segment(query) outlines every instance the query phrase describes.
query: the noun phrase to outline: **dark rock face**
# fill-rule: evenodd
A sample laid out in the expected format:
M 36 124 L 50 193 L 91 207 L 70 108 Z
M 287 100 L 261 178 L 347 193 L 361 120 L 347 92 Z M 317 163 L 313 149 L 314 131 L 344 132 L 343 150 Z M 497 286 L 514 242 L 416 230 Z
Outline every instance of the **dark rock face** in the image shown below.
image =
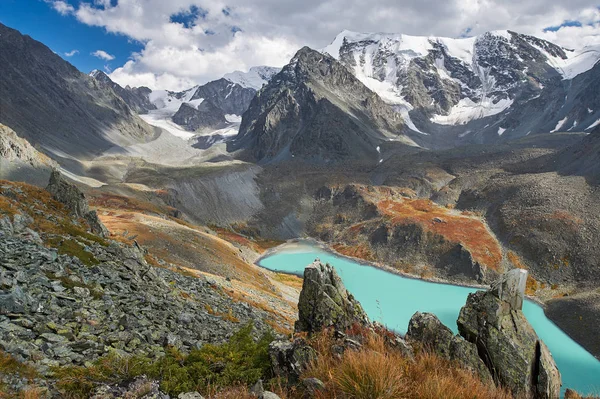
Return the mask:
M 287 378 L 292 382 L 296 382 L 309 365 L 316 357 L 316 353 L 303 339 L 297 339 L 292 342 L 286 341 L 273 341 L 268 348 L 274 375 Z
M 466 305 L 462 308 L 457 322 L 460 333 L 466 340 L 477 345 L 478 351 L 492 373 L 495 380 L 512 391 L 516 395 L 522 394 L 539 398 L 559 398 L 561 382 L 560 374 L 546 346 L 539 338 L 521 311 L 524 286 L 520 283 L 528 275 L 525 270 L 514 269 L 503 276 L 501 281 L 494 285 L 492 290 L 485 292 L 481 291 L 469 295 Z
M 4 78 L 0 79 L 0 110 L 0 123 L 9 126 L 33 145 L 47 146 L 78 157 L 91 157 L 113 146 L 145 141 L 154 136 L 154 130 L 135 115 L 123 100 L 90 76 L 82 73 L 47 47 L 27 36 L 23 36 L 17 31 L 0 24 L 0 75 Z
M 256 93 L 255 89 L 242 86 L 238 84 L 222 78 L 208 83 L 199 87 L 193 96 L 192 100 L 203 98 L 205 101 L 209 101 L 213 104 L 225 114 L 229 114 L 242 115 L 248 108 L 252 100 Z
M 150 102 L 149 96 L 152 90 L 146 87 L 138 87 L 132 88 L 128 86 L 124 88 L 115 82 L 111 80 L 107 74 L 99 70 L 95 70 L 90 75 L 98 81 L 102 85 L 113 90 L 117 96 L 118 96 L 135 112 L 139 114 L 144 114 L 151 110 L 156 109 L 156 106 Z
M 74 185 L 64 180 L 61 174 L 58 170 L 54 170 L 51 175 L 50 180 L 46 189 L 53 197 L 56 201 L 63 203 L 70 212 L 75 216 L 81 218 L 89 212 L 89 205 L 83 193 Z
M 204 129 L 209 129 L 213 130 L 225 127 L 228 124 L 223 111 L 216 106 L 209 100 L 205 99 L 197 108 L 192 105 L 184 102 L 174 116 L 173 114 L 172 121 L 184 127 L 190 131 L 200 131 Z
M 109 231 L 98 218 L 96 211 L 90 211 L 88 202 L 83 193 L 74 185 L 64 180 L 59 171 L 55 169 L 52 173 L 46 190 L 51 193 L 54 199 L 64 204 L 69 211 L 76 217 L 85 219 L 93 233 L 97 234 L 103 237 L 109 237 Z
M 298 52 L 287 66 L 278 74 L 255 96 L 243 117 L 238 136 L 229 146 L 230 150 L 244 149 L 249 157 L 258 161 L 269 161 L 295 158 L 320 162 L 334 161 L 350 158 L 379 160 L 378 145 L 392 138 L 412 142 L 402 135 L 403 125 L 401 116 L 358 80 L 342 65 L 331 57 L 305 47 Z
M 345 288 L 340 278 L 332 266 L 317 260 L 305 269 L 303 285 L 298 304 L 299 318 L 294 328 L 298 332 L 315 333 L 332 326 L 337 330 L 344 331 L 354 324 L 369 325 L 369 320 L 361 306 Z

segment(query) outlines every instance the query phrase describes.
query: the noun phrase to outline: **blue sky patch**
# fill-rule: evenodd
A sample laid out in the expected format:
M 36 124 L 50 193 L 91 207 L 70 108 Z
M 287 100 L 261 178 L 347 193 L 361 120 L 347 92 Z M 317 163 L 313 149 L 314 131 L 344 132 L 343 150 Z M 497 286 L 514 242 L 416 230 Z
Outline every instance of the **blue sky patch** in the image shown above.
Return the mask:
M 177 23 L 181 24 L 188 29 L 194 27 L 198 18 L 205 18 L 208 12 L 199 7 L 192 5 L 189 9 L 180 12 L 176 14 L 171 15 L 170 20 L 173 23 Z
M 74 17 L 69 15 L 63 16 L 54 10 L 51 5 L 42 0 L 0 0 L 0 23 L 26 34 L 48 46 L 49 48 L 83 72 L 87 73 L 94 69 L 104 70 L 107 65 L 111 70 L 123 65 L 130 57 L 132 53 L 139 52 L 144 48 L 143 44 L 132 40 L 122 35 L 107 33 L 104 28 L 85 25 L 77 21 Z M 116 57 L 111 61 L 106 61 L 93 56 L 92 53 L 98 50 L 102 50 Z M 70 5 L 77 6 L 80 2 L 69 0 Z M 118 0 L 112 0 L 111 4 L 116 4 Z M 71 54 L 70 58 L 65 54 Z
M 554 26 L 547 27 L 542 30 L 545 32 L 555 32 L 565 27 L 582 27 L 582 26 L 581 22 L 574 20 L 567 20 L 562 23 L 562 24 Z

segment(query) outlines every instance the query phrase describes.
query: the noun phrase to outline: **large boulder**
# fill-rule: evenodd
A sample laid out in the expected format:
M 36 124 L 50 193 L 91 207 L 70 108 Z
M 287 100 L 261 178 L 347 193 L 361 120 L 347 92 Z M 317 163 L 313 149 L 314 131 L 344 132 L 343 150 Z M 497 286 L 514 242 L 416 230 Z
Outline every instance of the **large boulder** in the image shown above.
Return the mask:
M 446 326 L 433 314 L 416 312 L 409 322 L 408 331 L 405 337 L 410 340 L 419 342 L 438 355 L 444 358 L 455 361 L 463 367 L 477 374 L 482 381 L 492 381 L 492 377 L 488 369 L 485 364 L 479 356 L 476 345 L 463 339 L 462 337 L 453 335 L 452 331 Z
M 302 374 L 308 367 L 311 362 L 316 359 L 317 354 L 314 349 L 310 346 L 302 339 L 297 339 L 292 342 L 280 340 L 274 341 L 269 345 L 269 354 L 274 375 L 278 377 L 286 378 L 291 382 L 297 382 Z
M 346 289 L 341 279 L 332 266 L 317 260 L 305 269 L 303 285 L 298 304 L 299 318 L 295 325 L 296 332 L 306 332 L 310 333 L 319 332 L 325 328 L 332 327 L 337 330 L 344 331 L 354 324 L 369 325 L 369 320 L 361 305 Z
M 70 213 L 79 218 L 83 218 L 86 213 L 89 212 L 89 206 L 84 194 L 80 191 L 78 187 L 64 180 L 60 172 L 55 168 L 51 174 L 49 182 L 46 189 L 53 197 L 57 201 L 62 203 L 68 209 Z
M 95 211 L 90 211 L 88 202 L 83 193 L 78 187 L 64 180 L 60 172 L 55 168 L 51 174 L 49 182 L 46 189 L 53 197 L 57 201 L 62 203 L 72 215 L 78 218 L 83 218 L 88 224 L 92 232 L 103 237 L 109 236 L 109 231 L 99 219 Z
M 550 353 L 544 344 L 539 338 L 523 314 L 522 307 L 527 271 L 515 269 L 502 276 L 498 282 L 494 283 L 491 290 L 477 292 L 469 295 L 466 305 L 462 308 L 457 322 L 460 334 L 468 341 L 475 344 L 479 353 L 497 382 L 511 390 L 515 396 L 523 396 L 539 398 L 558 398 L 560 394 L 561 379 L 560 374 Z

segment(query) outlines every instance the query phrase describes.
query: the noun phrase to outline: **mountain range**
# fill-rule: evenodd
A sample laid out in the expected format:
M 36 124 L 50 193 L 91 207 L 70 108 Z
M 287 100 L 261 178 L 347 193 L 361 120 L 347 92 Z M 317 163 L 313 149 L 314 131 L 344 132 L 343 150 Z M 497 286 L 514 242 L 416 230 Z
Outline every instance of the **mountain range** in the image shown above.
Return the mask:
M 567 49 L 538 38 L 509 31 L 493 31 L 474 37 L 457 39 L 343 31 L 324 49 L 301 48 L 283 68 L 255 67 L 246 72 L 237 71 L 180 92 L 119 85 L 101 70 L 83 74 L 40 42 L 0 24 L 0 167 L 0 178 L 23 180 L 40 186 L 55 167 L 89 196 L 109 230 L 119 231 L 115 239 L 148 246 L 160 267 L 175 263 L 222 277 L 227 285 L 231 267 L 249 268 L 261 248 L 286 240 L 309 236 L 345 255 L 380 264 L 415 277 L 470 284 L 488 284 L 505 271 L 515 268 L 529 269 L 528 294 L 545 303 L 554 322 L 599 357 L 600 248 L 597 243 L 600 232 L 600 95 L 599 48 Z M 271 295 L 277 285 L 250 274 L 246 282 Z M 568 309 L 577 309 L 579 320 Z

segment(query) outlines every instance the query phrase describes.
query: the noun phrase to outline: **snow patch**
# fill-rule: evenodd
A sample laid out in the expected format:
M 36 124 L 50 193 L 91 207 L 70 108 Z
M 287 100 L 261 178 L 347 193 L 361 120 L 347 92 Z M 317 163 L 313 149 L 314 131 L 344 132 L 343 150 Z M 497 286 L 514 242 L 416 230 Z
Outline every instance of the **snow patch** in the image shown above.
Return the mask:
M 568 117 L 565 117 L 565 118 L 559 121 L 558 122 L 555 128 L 549 132 L 552 133 L 556 132 L 560 129 L 561 129 L 568 119 Z
M 263 85 L 267 84 L 270 79 L 282 69 L 279 68 L 264 66 L 259 66 L 255 67 L 251 67 L 248 72 L 236 71 L 224 75 L 223 78 L 235 84 L 238 84 L 245 88 L 252 88 L 256 90 L 261 89 Z
M 497 135 L 498 133 L 498 136 L 502 136 L 503 134 L 507 129 L 500 127 L 498 129 Z
M 597 126 L 600 125 L 600 119 L 597 119 L 597 120 L 585 129 L 586 130 L 588 130 L 592 129 Z
M 232 114 L 226 114 L 225 117 L 226 120 L 231 123 L 240 123 L 242 119 L 242 117 L 238 115 Z
M 492 99 L 484 98 L 481 102 L 477 103 L 468 98 L 465 98 L 460 100 L 458 104 L 452 107 L 448 115 L 435 115 L 430 119 L 432 122 L 444 125 L 454 125 L 465 124 L 472 120 L 478 119 L 499 114 L 511 106 L 514 100 L 510 99 L 502 99 L 495 103 L 494 103 Z

